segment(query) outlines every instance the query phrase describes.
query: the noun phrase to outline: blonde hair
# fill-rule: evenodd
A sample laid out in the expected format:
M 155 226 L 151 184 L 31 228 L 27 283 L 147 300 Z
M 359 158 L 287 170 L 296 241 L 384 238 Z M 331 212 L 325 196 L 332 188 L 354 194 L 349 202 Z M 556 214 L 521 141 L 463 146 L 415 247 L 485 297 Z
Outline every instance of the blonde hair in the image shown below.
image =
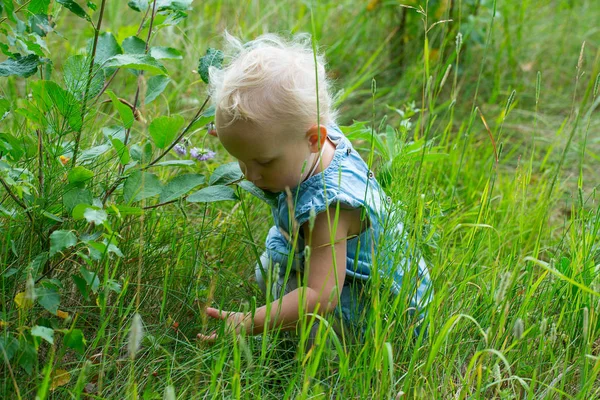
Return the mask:
M 297 35 L 288 41 L 275 34 L 265 34 L 245 44 L 225 31 L 225 38 L 227 43 L 226 54 L 232 54 L 230 63 L 221 70 L 211 67 L 209 71 L 210 79 L 209 90 L 217 111 L 221 111 L 227 121 L 219 121 L 223 126 L 227 126 L 239 120 L 250 121 L 262 127 L 276 123 L 290 129 L 308 129 L 318 121 L 322 126 L 336 121 L 330 94 L 330 82 L 326 76 L 324 56 L 316 54 L 317 69 L 309 35 Z

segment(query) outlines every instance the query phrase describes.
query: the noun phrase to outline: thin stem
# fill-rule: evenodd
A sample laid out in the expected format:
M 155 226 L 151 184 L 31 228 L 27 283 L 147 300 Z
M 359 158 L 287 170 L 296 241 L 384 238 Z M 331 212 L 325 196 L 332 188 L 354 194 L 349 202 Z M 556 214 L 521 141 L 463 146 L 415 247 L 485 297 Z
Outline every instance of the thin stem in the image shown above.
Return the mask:
M 171 144 L 168 148 L 163 151 L 159 156 L 144 167 L 140 170 L 145 170 L 157 163 L 160 160 L 174 147 L 189 130 L 199 117 L 211 97 L 208 95 L 204 102 L 194 117 L 191 121 L 181 133 Z
M 24 209 L 31 223 L 33 224 L 34 222 L 33 218 L 26 205 L 20 201 L 3 179 L 0 176 L 0 182 L 5 189 L 9 195 L 20 207 Z
M 98 40 L 104 12 L 106 0 L 102 0 L 98 21 L 94 28 L 94 38 L 90 62 L 90 64 L 86 86 L 84 93 L 83 100 L 81 115 L 82 121 L 82 125 L 76 134 L 75 142 L 75 146 L 73 154 L 71 167 L 75 167 L 76 163 L 79 147 L 82 129 L 83 129 L 83 122 L 85 118 L 86 109 L 87 103 L 87 99 L 93 76 L 93 70 Z

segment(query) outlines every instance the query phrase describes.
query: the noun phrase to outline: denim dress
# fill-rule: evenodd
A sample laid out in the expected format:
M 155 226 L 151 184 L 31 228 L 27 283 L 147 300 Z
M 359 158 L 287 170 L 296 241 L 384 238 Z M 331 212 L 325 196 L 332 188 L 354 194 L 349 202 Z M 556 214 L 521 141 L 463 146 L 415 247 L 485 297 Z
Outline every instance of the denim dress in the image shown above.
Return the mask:
M 379 286 L 391 294 L 390 301 L 401 294 L 409 303 L 406 308 L 420 319 L 424 315 L 422 311 L 432 297 L 431 283 L 425 262 L 409 244 L 403 228 L 402 214 L 381 188 L 374 175 L 349 141 L 336 125 L 328 125 L 328 137 L 336 146 L 335 154 L 330 164 L 324 171 L 309 177 L 289 193 L 280 192 L 271 204 L 275 225 L 269 229 L 266 241 L 266 249 L 256 267 L 256 276 L 259 286 L 266 292 L 266 281 L 270 282 L 272 297 L 277 298 L 297 288 L 304 268 L 306 253 L 301 226 L 329 207 L 335 207 L 338 203 L 341 209 L 364 209 L 365 223 L 360 235 L 347 239 L 346 276 L 335 313 L 345 326 L 355 329 L 363 325 L 365 315 L 370 307 L 366 286 L 376 281 Z

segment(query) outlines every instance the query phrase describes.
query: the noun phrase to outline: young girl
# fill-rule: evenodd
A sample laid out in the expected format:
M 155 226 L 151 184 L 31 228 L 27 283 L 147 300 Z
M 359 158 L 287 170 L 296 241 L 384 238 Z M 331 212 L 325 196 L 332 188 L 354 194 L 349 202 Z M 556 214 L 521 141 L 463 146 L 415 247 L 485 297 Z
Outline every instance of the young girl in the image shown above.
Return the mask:
M 256 309 L 254 313 L 232 312 L 206 308 L 208 317 L 225 320 L 230 329 L 258 335 L 266 329 L 295 330 L 300 320 L 311 320 L 306 314 L 335 315 L 335 332 L 359 336 L 363 332 L 370 303 L 368 286 L 376 285 L 391 294 L 381 298 L 398 303 L 402 297 L 408 303 L 401 310 L 412 309 L 419 317 L 431 297 L 430 281 L 423 259 L 410 256 L 402 227 L 391 208 L 392 204 L 365 163 L 336 125 L 329 83 L 325 71 L 323 57 L 313 55 L 309 37 L 298 37 L 290 43 L 270 33 L 244 44 L 226 34 L 228 41 L 238 53 L 225 69 L 210 71 L 211 91 L 215 106 L 216 133 L 223 146 L 238 162 L 247 179 L 262 190 L 277 195 L 272 209 L 274 224 L 267 235 L 265 251 L 256 267 L 256 281 L 272 303 Z M 204 340 L 216 340 L 216 333 L 197 335 Z M 312 333 L 317 329 L 319 319 L 313 318 Z

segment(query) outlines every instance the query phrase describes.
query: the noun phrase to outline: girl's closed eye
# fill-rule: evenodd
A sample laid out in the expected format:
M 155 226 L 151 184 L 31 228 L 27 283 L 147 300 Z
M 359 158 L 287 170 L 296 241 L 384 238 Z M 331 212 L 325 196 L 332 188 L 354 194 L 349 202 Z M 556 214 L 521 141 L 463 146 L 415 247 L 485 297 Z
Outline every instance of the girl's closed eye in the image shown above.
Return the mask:
M 276 159 L 270 159 L 268 160 L 257 160 L 257 164 L 261 165 L 262 166 L 268 166 L 272 164 L 275 160 Z

